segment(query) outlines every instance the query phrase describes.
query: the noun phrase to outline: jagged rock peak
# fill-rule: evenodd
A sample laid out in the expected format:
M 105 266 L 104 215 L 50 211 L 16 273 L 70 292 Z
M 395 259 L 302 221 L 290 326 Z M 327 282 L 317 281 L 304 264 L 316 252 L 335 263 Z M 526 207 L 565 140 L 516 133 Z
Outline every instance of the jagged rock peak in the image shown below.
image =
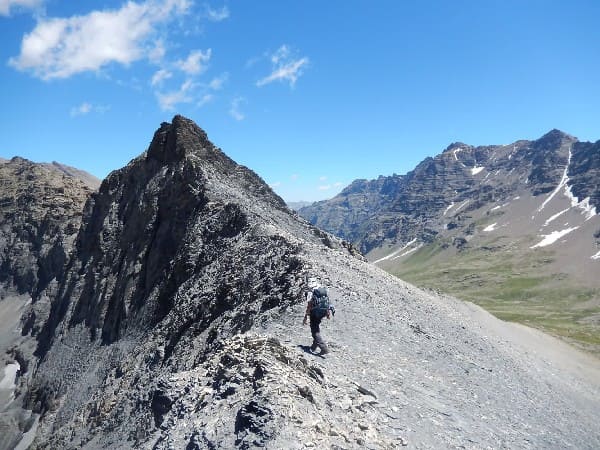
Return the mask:
M 466 144 L 462 142 L 453 142 L 455 143 L 451 143 L 444 151 L 444 153 L 447 152 L 454 150 L 459 149 L 471 148 L 471 146 Z
M 162 163 L 166 163 L 180 160 L 190 153 L 194 153 L 204 158 L 229 159 L 209 141 L 206 132 L 199 127 L 196 123 L 191 120 L 180 115 L 175 115 L 171 123 L 163 122 L 160 127 L 155 133 L 147 154 L 147 159 L 155 159 Z
M 534 142 L 539 146 L 544 147 L 559 147 L 563 143 L 572 143 L 577 141 L 577 138 L 562 131 L 557 129 L 553 129 L 545 134 Z

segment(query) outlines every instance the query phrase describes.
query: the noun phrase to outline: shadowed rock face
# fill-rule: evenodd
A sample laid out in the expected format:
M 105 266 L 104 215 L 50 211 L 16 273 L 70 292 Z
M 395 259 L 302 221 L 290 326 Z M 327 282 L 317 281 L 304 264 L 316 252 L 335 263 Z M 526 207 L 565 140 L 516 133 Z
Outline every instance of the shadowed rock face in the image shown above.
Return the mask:
M 485 204 L 507 199 L 525 189 L 534 196 L 549 194 L 559 184 L 571 150 L 571 162 L 568 172 L 574 195 L 580 198 L 590 197 L 590 203 L 600 209 L 600 188 L 594 177 L 598 175 L 598 144 L 583 143 L 568 135 L 557 130 L 553 130 L 536 141 L 518 141 L 511 145 L 474 147 L 461 143 L 454 143 L 438 156 L 426 159 L 405 176 L 394 175 L 369 181 L 361 180 L 355 181 L 334 198 L 302 208 L 300 214 L 315 225 L 352 242 L 365 254 L 386 243 L 407 242 L 416 237 L 427 242 L 440 231 L 447 205 L 469 201 L 462 212 L 467 213 Z
M 78 179 L 21 158 L 16 157 L 8 161 L 0 162 L 0 184 L 2 188 L 0 192 L 0 296 L 13 292 L 19 294 L 28 294 L 37 299 L 50 283 L 62 274 L 80 225 L 83 205 L 93 190 Z

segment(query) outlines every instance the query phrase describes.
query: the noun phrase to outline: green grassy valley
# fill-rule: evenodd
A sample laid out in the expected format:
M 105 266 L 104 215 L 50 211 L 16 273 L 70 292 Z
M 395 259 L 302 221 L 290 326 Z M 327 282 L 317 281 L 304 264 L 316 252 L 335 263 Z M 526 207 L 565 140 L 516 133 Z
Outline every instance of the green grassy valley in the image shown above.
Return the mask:
M 541 251 L 524 255 L 497 241 L 476 248 L 463 251 L 450 250 L 444 242 L 438 242 L 424 246 L 400 262 L 393 265 L 382 266 L 391 273 L 417 286 L 440 291 L 479 305 L 502 320 L 511 321 L 534 327 L 561 338 L 596 355 L 600 355 L 600 289 L 585 287 L 572 276 L 564 273 L 549 274 L 547 267 L 553 260 L 553 252 Z

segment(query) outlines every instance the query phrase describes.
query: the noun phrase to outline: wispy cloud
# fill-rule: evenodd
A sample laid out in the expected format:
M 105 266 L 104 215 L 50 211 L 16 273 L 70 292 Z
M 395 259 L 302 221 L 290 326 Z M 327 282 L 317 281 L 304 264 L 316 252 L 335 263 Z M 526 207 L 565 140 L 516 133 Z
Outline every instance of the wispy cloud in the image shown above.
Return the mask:
M 194 87 L 194 83 L 190 80 L 186 80 L 179 88 L 178 90 L 164 93 L 157 92 L 156 95 L 161 109 L 165 111 L 170 111 L 174 110 L 176 105 L 183 103 L 192 103 L 194 100 L 192 93 Z
M 272 72 L 267 76 L 257 81 L 256 85 L 260 87 L 275 81 L 285 82 L 285 81 L 289 82 L 290 87 L 294 87 L 297 80 L 303 73 L 304 70 L 309 63 L 309 57 L 296 58 L 292 56 L 291 49 L 286 45 L 282 45 L 279 49 L 272 54 L 270 58 L 272 65 Z
M 78 106 L 71 108 L 70 115 L 73 117 L 77 116 L 86 115 L 90 112 L 92 108 L 91 104 L 87 102 L 84 102 Z
M 317 188 L 318 190 L 323 191 L 329 190 L 335 188 L 339 188 L 343 186 L 343 183 L 338 181 L 332 184 L 327 184 L 319 185 Z M 328 178 L 326 177 L 320 177 L 320 181 L 324 181 Z
M 163 81 L 172 77 L 172 73 L 166 69 L 160 69 L 154 74 L 151 80 L 151 86 L 156 86 L 162 84 Z
M 283 184 L 279 181 L 272 183 L 269 185 L 271 188 L 276 188 L 281 186 Z
M 297 174 L 292 174 L 290 177 L 291 180 L 293 181 L 297 181 L 299 179 L 299 175 Z
M 208 86 L 210 89 L 215 90 L 220 90 L 223 86 L 226 81 L 227 81 L 229 74 L 226 72 L 221 75 L 221 76 L 213 78 L 210 82 Z
M 245 119 L 245 114 L 241 112 L 240 108 L 241 104 L 246 102 L 245 98 L 241 97 L 237 97 L 232 100 L 232 101 L 229 113 L 235 120 L 240 121 Z
M 9 16 L 11 13 L 13 8 L 17 10 L 31 9 L 35 9 L 41 6 L 44 0 L 0 0 L 0 15 L 5 16 Z
M 159 39 L 154 42 L 154 46 L 149 50 L 148 55 L 148 59 L 155 64 L 159 64 L 163 59 L 166 53 L 166 50 L 162 39 Z
M 83 116 L 93 112 L 100 114 L 103 114 L 111 109 L 109 105 L 93 105 L 88 102 L 84 102 L 79 105 L 71 108 L 70 113 L 71 117 Z
M 22 71 L 30 71 L 36 76 L 43 79 L 66 78 L 78 73 L 89 71 L 96 71 L 111 63 L 126 65 L 144 58 L 157 58 L 160 53 L 156 45 L 148 45 L 148 41 L 154 34 L 156 26 L 186 14 L 191 4 L 190 0 L 148 0 L 140 3 L 128 1 L 120 9 L 114 10 L 93 11 L 85 15 L 62 18 L 44 18 L 39 21 L 33 31 L 23 37 L 19 56 L 9 59 L 10 66 Z
M 197 102 L 197 106 L 200 107 L 201 107 L 209 103 L 214 100 L 214 95 L 210 94 L 206 94 L 201 97 L 201 99 Z
M 229 18 L 230 14 L 229 10 L 226 5 L 219 9 L 212 9 L 209 5 L 206 8 L 206 17 L 211 21 L 215 22 L 219 22 Z
M 185 60 L 179 60 L 176 64 L 179 69 L 189 75 L 194 75 L 198 74 L 202 72 L 206 69 L 206 64 L 211 58 L 212 51 L 210 48 L 204 52 L 201 50 L 192 50 Z

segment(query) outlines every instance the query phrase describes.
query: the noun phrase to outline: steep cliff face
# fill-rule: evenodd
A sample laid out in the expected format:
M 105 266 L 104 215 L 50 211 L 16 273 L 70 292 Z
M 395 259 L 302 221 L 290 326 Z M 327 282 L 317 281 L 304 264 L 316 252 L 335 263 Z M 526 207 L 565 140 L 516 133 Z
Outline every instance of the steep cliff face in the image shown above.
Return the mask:
M 83 205 L 93 189 L 79 178 L 50 166 L 15 157 L 10 160 L 0 160 L 0 373 L 3 377 L 0 383 L 0 448 L 14 448 L 19 439 L 19 428 L 30 426 L 28 416 L 17 409 L 4 408 L 12 403 L 13 393 L 10 387 L 16 373 L 23 375 L 28 372 L 28 361 L 33 350 L 31 334 L 37 334 L 48 317 L 50 310 L 50 300 L 55 294 L 73 248 L 81 221 Z
M 0 184 L 2 188 L 0 195 L 0 293 L 13 292 L 38 296 L 47 286 L 49 282 L 62 272 L 80 224 L 82 207 L 92 190 L 85 183 L 71 176 L 61 174 L 38 164 L 17 157 L 0 164 Z

